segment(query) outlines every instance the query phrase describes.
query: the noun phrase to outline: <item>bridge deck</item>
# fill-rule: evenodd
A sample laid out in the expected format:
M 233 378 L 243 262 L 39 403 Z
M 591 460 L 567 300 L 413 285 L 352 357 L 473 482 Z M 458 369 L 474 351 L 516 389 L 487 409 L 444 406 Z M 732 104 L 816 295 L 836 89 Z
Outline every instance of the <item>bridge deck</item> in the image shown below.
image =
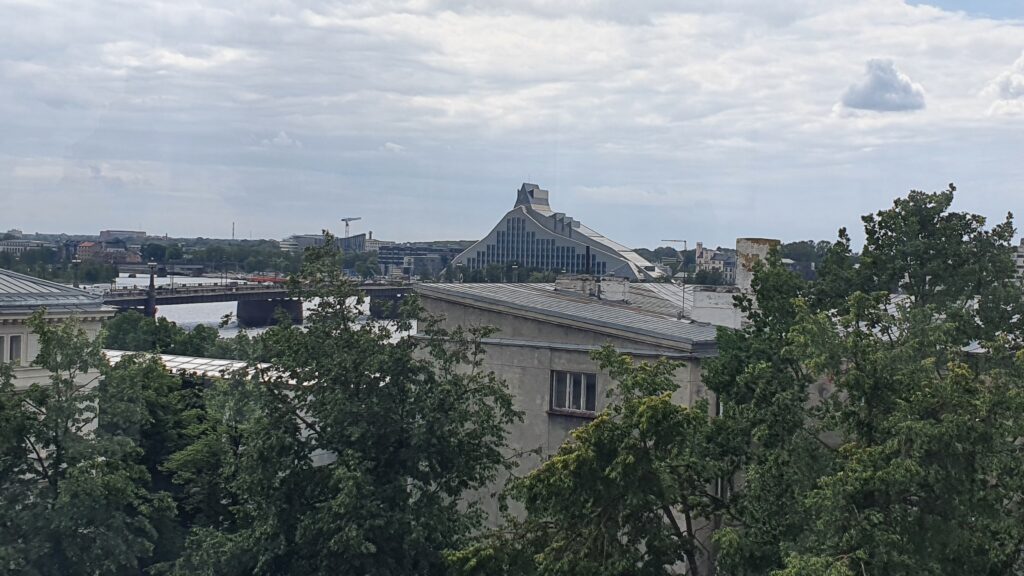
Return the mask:
M 272 300 L 293 298 L 287 290 L 279 285 L 257 285 L 240 284 L 236 285 L 207 285 L 176 287 L 160 286 L 156 288 L 156 304 L 161 305 L 169 305 L 256 300 Z M 122 308 L 145 307 L 148 297 L 148 288 L 125 288 L 109 291 L 104 297 L 105 304 Z M 373 284 L 357 286 L 370 297 L 396 298 L 412 290 L 410 286 L 380 285 Z

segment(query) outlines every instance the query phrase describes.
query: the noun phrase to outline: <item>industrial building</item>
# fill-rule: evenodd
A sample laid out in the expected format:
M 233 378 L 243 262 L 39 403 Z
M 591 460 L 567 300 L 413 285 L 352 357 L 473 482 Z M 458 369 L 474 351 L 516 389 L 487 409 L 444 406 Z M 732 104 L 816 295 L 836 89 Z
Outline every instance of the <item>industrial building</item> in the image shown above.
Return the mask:
M 492 265 L 510 266 L 561 273 L 619 277 L 634 281 L 640 281 L 663 277 L 666 273 L 630 249 L 611 240 L 563 213 L 553 211 L 549 204 L 549 192 L 540 188 L 535 184 L 523 183 L 517 194 L 515 205 L 498 223 L 488 235 L 454 259 L 453 266 L 473 270 L 483 270 Z

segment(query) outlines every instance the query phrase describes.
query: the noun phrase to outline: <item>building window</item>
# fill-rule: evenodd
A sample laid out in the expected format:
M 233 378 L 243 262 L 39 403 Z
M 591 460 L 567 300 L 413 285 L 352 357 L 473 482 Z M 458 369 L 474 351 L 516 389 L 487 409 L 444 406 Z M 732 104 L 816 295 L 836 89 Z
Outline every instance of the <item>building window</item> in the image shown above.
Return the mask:
M 597 374 L 588 373 L 561 371 L 551 371 L 551 394 L 550 409 L 555 412 L 562 412 L 592 414 L 596 413 L 597 385 Z
M 9 338 L 8 362 L 16 366 L 20 366 L 22 357 L 22 335 L 11 335 Z
M 6 343 L 5 336 L 0 335 L 0 364 L 5 363 L 5 354 L 6 350 L 5 345 Z

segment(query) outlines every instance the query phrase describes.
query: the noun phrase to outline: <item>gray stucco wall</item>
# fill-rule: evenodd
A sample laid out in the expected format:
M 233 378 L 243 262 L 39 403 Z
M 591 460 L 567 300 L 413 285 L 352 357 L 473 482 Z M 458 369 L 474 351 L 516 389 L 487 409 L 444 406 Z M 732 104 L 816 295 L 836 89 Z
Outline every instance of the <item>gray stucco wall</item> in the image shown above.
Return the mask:
M 597 373 L 597 411 L 603 410 L 609 404 L 608 393 L 614 394 L 614 384 L 608 374 L 599 370 L 596 362 L 590 358 L 590 351 L 609 343 L 621 350 L 629 350 L 638 361 L 652 361 L 666 354 L 686 364 L 676 371 L 675 379 L 679 387 L 674 396 L 675 401 L 688 406 L 707 394 L 700 380 L 700 360 L 695 358 L 682 358 L 679 351 L 621 338 L 611 337 L 587 330 L 533 320 L 424 297 L 421 301 L 430 313 L 443 316 L 448 326 L 493 326 L 501 330 L 486 345 L 485 369 L 493 371 L 506 382 L 515 400 L 515 407 L 523 413 L 523 421 L 508 429 L 509 454 L 520 454 L 514 474 L 521 476 L 534 469 L 556 452 L 576 428 L 589 422 L 589 418 L 549 412 L 551 374 L 552 370 Z M 508 478 L 504 474 L 496 483 L 468 497 L 481 503 L 495 524 L 499 519 L 497 494 Z M 513 503 L 512 512 L 519 512 Z

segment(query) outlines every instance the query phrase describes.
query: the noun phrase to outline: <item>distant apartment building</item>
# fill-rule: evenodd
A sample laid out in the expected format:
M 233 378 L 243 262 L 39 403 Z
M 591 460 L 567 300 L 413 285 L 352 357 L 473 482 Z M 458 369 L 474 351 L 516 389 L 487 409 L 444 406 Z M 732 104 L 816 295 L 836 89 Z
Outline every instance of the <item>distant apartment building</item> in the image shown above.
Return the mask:
M 709 272 L 716 271 L 721 273 L 726 283 L 731 284 L 735 283 L 736 279 L 736 271 L 737 261 L 735 251 L 723 248 L 711 249 L 704 247 L 701 242 L 697 242 L 695 250 L 696 272 Z
M 76 257 L 82 260 L 91 260 L 98 257 L 102 250 L 102 246 L 100 243 L 91 241 L 84 241 L 79 243 L 76 249 L 75 254 Z
M 107 242 L 117 240 L 121 240 L 126 241 L 134 239 L 143 239 L 147 237 L 147 233 L 144 231 L 120 230 L 104 230 L 99 232 L 99 242 Z
M 371 230 L 364 241 L 364 250 L 367 252 L 378 252 L 382 246 L 390 246 L 395 244 L 395 242 L 391 241 L 376 239 L 373 238 L 373 233 Z
M 377 252 L 381 246 L 394 245 L 393 241 L 374 239 L 371 232 L 340 238 L 335 238 L 336 246 L 345 253 Z M 323 234 L 302 234 L 290 236 L 279 242 L 282 251 L 294 253 L 300 253 L 307 248 L 323 246 L 325 242 Z
M 75 249 L 75 257 L 81 260 L 101 261 L 111 264 L 130 264 L 141 263 L 142 259 L 139 250 L 130 248 L 124 240 L 115 239 L 107 242 L 84 241 L 79 243 Z
M 20 255 L 29 250 L 33 250 L 47 248 L 54 248 L 52 244 L 46 242 L 29 240 L 15 239 L 9 240 L 0 240 L 0 253 L 8 253 Z
M 632 280 L 646 280 L 665 277 L 664 272 L 629 248 L 615 242 L 563 213 L 553 211 L 549 204 L 549 192 L 534 184 L 523 183 L 517 194 L 515 205 L 498 223 L 488 235 L 455 258 L 452 265 L 473 270 L 484 270 L 493 265 L 506 266 L 515 265 L 525 269 L 537 269 L 547 271 L 620 277 Z
M 395 279 L 410 279 L 414 278 L 427 279 L 438 278 L 444 270 L 464 249 L 463 245 L 427 242 L 417 243 L 389 244 L 378 246 L 377 257 L 383 276 Z

